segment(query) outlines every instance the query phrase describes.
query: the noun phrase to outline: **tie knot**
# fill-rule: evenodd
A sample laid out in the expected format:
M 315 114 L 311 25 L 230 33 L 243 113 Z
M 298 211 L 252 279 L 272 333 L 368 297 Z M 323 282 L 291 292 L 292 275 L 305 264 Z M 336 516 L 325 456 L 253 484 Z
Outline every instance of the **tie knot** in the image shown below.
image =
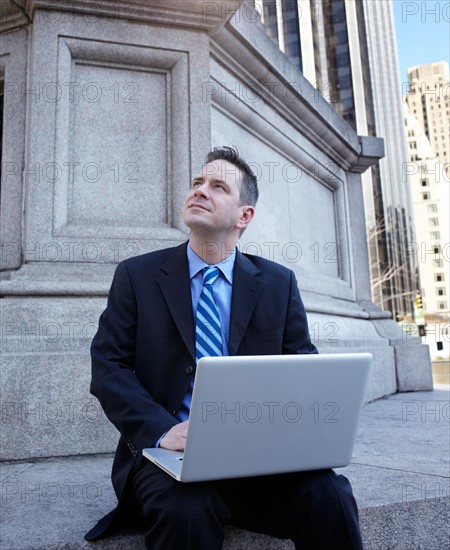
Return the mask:
M 211 267 L 205 268 L 203 275 L 204 286 L 208 284 L 211 285 L 215 282 L 218 277 L 220 272 L 218 267 L 217 269 L 216 265 Z

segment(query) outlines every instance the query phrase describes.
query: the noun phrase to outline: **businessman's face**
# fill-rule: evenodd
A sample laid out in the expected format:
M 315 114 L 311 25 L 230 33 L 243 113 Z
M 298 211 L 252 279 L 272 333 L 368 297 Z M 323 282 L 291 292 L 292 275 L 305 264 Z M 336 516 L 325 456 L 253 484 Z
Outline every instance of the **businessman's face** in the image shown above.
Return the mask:
M 216 160 L 205 165 L 199 175 L 193 180 L 191 188 L 185 199 L 183 217 L 186 224 L 192 231 L 204 236 L 213 235 L 217 238 L 225 238 L 234 233 L 238 234 L 247 225 L 251 218 L 247 220 L 249 208 L 253 211 L 252 207 L 240 205 L 241 172 L 237 167 L 225 160 Z

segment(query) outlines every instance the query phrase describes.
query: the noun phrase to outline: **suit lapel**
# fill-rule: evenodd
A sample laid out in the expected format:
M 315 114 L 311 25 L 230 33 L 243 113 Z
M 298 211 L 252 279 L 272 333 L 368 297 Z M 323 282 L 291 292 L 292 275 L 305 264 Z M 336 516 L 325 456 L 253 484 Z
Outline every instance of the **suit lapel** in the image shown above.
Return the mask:
M 263 283 L 255 276 L 261 272 L 256 266 L 241 253 L 237 251 L 233 275 L 233 286 L 230 321 L 229 352 L 230 355 L 235 355 L 244 335 L 262 290 Z
M 161 267 L 161 271 L 158 282 L 172 317 L 189 352 L 195 362 L 195 339 L 189 271 L 186 250 L 187 242 L 174 249 L 173 253 Z M 259 298 L 263 284 L 256 275 L 260 273 L 259 269 L 241 253 L 237 250 L 233 276 L 233 286 L 230 319 L 229 354 L 234 355 L 237 351 Z
M 195 362 L 195 353 L 194 324 L 192 310 L 192 303 L 189 272 L 186 249 L 187 242 L 174 249 L 173 253 L 161 267 L 161 271 L 158 283 L 163 294 L 171 314 L 183 340 L 192 357 Z

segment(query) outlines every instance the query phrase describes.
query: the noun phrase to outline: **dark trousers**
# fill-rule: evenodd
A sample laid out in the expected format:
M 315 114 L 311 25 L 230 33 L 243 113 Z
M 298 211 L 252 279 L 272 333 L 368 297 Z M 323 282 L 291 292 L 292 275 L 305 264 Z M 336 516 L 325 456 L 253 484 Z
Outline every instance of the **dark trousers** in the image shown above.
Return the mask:
M 229 524 L 249 530 L 293 541 L 297 550 L 362 549 L 357 507 L 349 481 L 331 470 L 326 470 L 208 482 L 182 483 L 175 480 L 149 461 L 143 460 L 138 470 L 132 475 L 130 488 L 146 527 L 145 541 L 146 547 L 152 550 L 221 550 L 224 537 L 223 525 Z

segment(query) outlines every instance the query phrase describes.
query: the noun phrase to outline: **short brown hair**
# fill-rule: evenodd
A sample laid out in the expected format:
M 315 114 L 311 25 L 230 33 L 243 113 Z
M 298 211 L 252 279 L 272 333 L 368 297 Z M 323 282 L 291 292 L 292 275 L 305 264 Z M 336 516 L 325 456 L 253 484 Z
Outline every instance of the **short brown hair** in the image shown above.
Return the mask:
M 206 157 L 204 164 L 205 165 L 216 160 L 225 160 L 239 168 L 242 174 L 242 178 L 240 192 L 240 204 L 255 206 L 258 199 L 259 194 L 257 178 L 251 168 L 241 156 L 235 147 L 221 146 L 212 148 Z

